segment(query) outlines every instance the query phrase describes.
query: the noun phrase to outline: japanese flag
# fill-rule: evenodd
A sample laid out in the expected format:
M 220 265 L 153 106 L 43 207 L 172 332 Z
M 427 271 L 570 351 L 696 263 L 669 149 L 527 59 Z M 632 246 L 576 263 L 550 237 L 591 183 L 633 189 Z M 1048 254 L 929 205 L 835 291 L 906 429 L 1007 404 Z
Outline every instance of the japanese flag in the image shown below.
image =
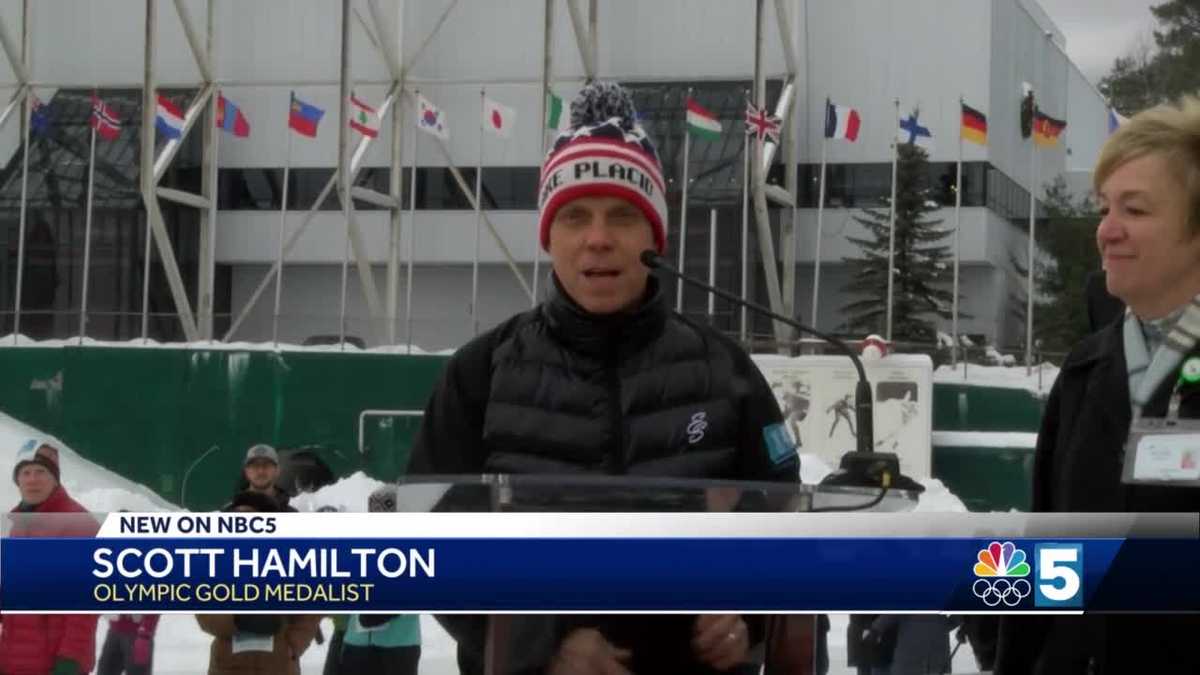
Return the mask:
M 515 120 L 515 111 L 511 108 L 485 97 L 483 104 L 483 113 L 482 124 L 485 129 L 503 138 L 511 138 Z

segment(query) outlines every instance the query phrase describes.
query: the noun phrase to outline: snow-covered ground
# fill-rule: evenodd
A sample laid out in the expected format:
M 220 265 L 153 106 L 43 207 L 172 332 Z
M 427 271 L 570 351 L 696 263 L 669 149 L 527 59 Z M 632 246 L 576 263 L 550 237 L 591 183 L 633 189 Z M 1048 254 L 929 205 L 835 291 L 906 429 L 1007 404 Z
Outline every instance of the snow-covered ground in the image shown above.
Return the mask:
M 943 365 L 934 370 L 934 382 L 1010 388 L 1025 389 L 1036 394 L 1048 393 L 1058 374 L 1059 368 L 1049 363 L 1043 363 L 1028 370 L 1023 366 L 988 366 L 960 363 L 956 366 Z
M 434 351 L 425 350 L 416 345 L 391 345 L 361 349 L 352 344 L 303 346 L 288 343 L 254 342 L 224 342 L 216 340 L 185 343 L 175 342 L 163 343 L 153 340 L 102 341 L 89 338 L 77 338 L 46 340 L 34 340 L 22 334 L 15 338 L 12 334 L 0 336 L 0 348 L 13 346 L 48 348 L 76 347 L 80 346 L 114 348 L 147 348 L 236 351 L 297 351 L 333 353 L 408 354 L 418 355 L 425 354 L 447 355 L 454 353 L 453 349 Z
M 37 437 L 53 442 L 60 450 L 63 484 L 76 499 L 94 512 L 176 510 L 176 506 L 160 498 L 150 490 L 86 460 L 54 438 L 0 413 L 0 457 L 10 455 L 26 438 Z M 164 615 L 159 626 L 155 651 L 155 672 L 159 675 L 192 675 L 205 672 L 211 639 L 198 628 L 193 615 Z M 357 473 L 315 493 L 298 496 L 293 502 L 301 511 L 315 510 L 322 506 L 332 506 L 348 512 L 366 511 L 366 497 L 383 483 Z M 450 675 L 457 672 L 453 641 L 429 615 L 421 615 L 422 643 L 421 674 Z M 921 477 L 927 489 L 916 510 L 920 512 L 965 511 L 963 504 L 936 479 Z M 832 615 L 829 637 L 832 674 L 853 673 L 845 664 L 847 615 Z M 818 481 L 831 470 L 815 456 L 805 454 L 802 458 L 802 478 L 806 483 Z M 326 644 L 312 646 L 301 659 L 302 673 L 320 673 L 326 654 Z M 954 673 L 969 673 L 975 670 L 969 646 L 964 646 L 956 656 Z M 0 481 L 0 505 L 16 504 L 19 498 L 12 481 Z M 97 635 L 98 651 L 107 630 L 107 621 L 102 618 Z M 327 619 L 322 626 L 327 637 L 333 629 Z

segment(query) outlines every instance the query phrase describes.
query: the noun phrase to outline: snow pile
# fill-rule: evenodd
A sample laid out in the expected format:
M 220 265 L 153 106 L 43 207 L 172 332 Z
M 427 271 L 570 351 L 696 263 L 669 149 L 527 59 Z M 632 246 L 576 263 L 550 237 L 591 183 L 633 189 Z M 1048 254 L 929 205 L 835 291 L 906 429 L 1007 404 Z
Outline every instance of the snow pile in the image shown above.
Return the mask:
M 179 342 L 162 343 L 154 340 L 103 341 L 90 338 L 77 338 L 46 340 L 35 340 L 20 334 L 16 339 L 11 334 L 0 337 L 0 347 L 27 347 L 50 348 L 77 347 L 185 349 L 190 350 L 305 352 L 363 354 L 451 355 L 455 349 L 428 351 L 417 345 L 388 345 L 361 349 L 351 343 L 305 346 L 286 343 L 258 342 L 224 342 L 216 340 L 183 343 Z
M 961 363 L 956 366 L 944 365 L 937 368 L 933 375 L 935 384 L 962 384 L 993 387 L 1024 389 L 1036 394 L 1048 392 L 1059 372 L 1059 367 L 1047 362 L 1036 366 L 1027 373 L 1024 366 L 1009 367 L 1005 366 L 985 366 Z

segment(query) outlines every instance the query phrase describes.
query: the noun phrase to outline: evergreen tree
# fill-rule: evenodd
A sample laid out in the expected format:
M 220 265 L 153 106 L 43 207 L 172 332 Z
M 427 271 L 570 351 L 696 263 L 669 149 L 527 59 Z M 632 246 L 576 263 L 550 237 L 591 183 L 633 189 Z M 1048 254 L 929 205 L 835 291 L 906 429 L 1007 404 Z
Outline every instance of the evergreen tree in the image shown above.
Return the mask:
M 1193 94 L 1200 90 L 1200 0 L 1169 0 L 1150 8 L 1160 27 L 1154 31 L 1154 48 L 1144 42 L 1137 45 L 1129 55 L 1116 59 L 1112 71 L 1100 81 L 1099 89 L 1118 111 L 1130 115 L 1157 104 L 1173 100 L 1184 94 Z
M 930 219 L 930 215 L 939 209 L 929 185 L 928 156 L 924 150 L 912 144 L 899 144 L 897 157 L 892 340 L 930 342 L 935 339 L 937 318 L 951 319 L 952 295 L 952 254 L 948 243 L 941 243 L 950 233 L 940 228 L 941 220 Z M 889 210 L 866 208 L 855 220 L 867 228 L 870 238 L 849 237 L 860 249 L 862 257 L 844 259 L 851 266 L 852 279 L 845 289 L 859 298 L 843 307 L 851 332 L 866 333 L 885 333 L 889 236 Z

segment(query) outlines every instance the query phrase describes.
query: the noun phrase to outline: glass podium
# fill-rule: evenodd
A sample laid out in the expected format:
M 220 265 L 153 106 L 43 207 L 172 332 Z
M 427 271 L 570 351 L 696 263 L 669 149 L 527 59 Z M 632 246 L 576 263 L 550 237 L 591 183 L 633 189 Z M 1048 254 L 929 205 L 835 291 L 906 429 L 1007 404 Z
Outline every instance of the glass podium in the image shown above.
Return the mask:
M 370 512 L 570 512 L 579 513 L 684 512 L 807 513 L 829 511 L 905 512 L 915 508 L 919 493 L 892 488 L 880 498 L 880 488 L 631 476 L 490 474 L 465 476 L 411 476 L 378 489 L 369 497 Z M 439 615 L 437 619 L 458 643 L 460 664 L 465 670 L 493 675 L 521 675 L 544 672 L 565 635 L 577 627 L 597 628 L 617 646 L 636 628 L 632 673 L 689 672 L 670 665 L 689 658 L 691 627 L 696 617 L 684 615 L 595 616 L 498 614 L 494 615 Z M 816 671 L 818 631 L 816 615 L 751 615 L 744 617 L 757 640 L 749 654 L 746 667 L 733 673 L 761 672 L 767 675 L 805 675 Z

